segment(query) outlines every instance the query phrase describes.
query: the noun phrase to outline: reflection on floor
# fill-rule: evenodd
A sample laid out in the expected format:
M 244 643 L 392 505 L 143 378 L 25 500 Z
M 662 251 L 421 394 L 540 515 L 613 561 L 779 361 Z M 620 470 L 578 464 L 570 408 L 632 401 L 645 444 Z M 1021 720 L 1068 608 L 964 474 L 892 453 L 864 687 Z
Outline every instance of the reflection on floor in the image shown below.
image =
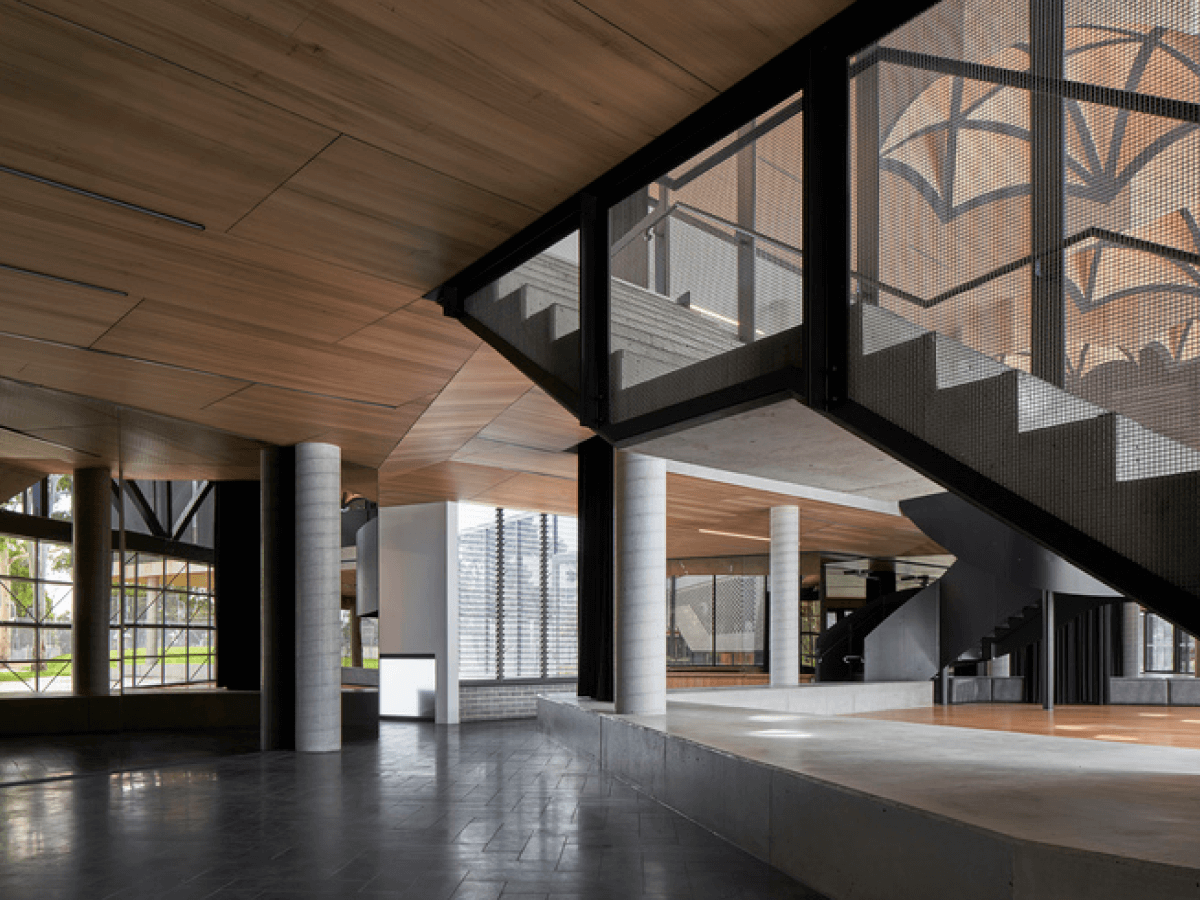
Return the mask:
M 535 722 L 514 722 L 439 728 L 424 724 L 383 723 L 380 741 L 346 745 L 341 753 L 301 755 L 287 752 L 228 755 L 190 764 L 0 788 L 0 896 L 7 900 L 74 898 L 226 900 L 356 896 L 446 900 L 650 898 L 822 900 L 796 882 L 599 771 L 594 760 L 572 754 L 538 733 Z M 61 741 L 49 737 L 42 743 L 48 758 L 58 759 Z
M 1188 707 L 1134 706 L 1060 706 L 1050 712 L 1032 704 L 964 704 L 951 706 L 864 713 L 856 717 L 1019 733 L 1081 738 L 1107 741 L 1200 749 L 1200 708 Z
M 204 761 L 231 754 L 256 752 L 259 745 L 258 733 L 227 732 L 174 734 L 155 732 L 90 735 L 68 735 L 0 738 L 0 786 L 176 765 Z

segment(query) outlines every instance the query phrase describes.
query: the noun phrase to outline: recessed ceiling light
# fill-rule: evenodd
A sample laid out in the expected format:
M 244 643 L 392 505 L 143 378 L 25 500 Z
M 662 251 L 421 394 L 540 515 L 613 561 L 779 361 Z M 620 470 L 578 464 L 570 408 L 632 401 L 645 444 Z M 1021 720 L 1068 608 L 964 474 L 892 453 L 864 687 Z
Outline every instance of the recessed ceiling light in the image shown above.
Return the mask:
M 11 167 L 0 165 L 1 172 L 72 193 L 152 217 L 191 229 L 202 231 L 206 229 L 202 224 L 164 213 L 136 204 L 121 200 Z
M 38 271 L 3 263 L 0 263 L 0 270 L 7 271 L 51 281 L 62 284 L 124 297 L 128 296 L 127 292 L 120 290 Z

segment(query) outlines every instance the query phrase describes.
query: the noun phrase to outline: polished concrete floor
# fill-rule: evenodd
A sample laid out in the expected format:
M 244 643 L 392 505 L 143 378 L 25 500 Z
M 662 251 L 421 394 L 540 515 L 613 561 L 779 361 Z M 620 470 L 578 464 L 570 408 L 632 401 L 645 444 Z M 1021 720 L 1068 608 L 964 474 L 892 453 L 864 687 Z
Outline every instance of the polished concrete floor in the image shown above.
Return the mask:
M 1060 706 L 1050 712 L 1032 704 L 965 704 L 960 705 L 861 713 L 858 717 L 925 724 L 1146 745 L 1181 747 L 1200 750 L 1200 708 L 1188 707 L 1135 706 Z
M 993 832 L 1026 840 L 1197 870 L 1200 885 L 1200 750 L 957 728 L 847 716 L 819 716 L 702 705 L 671 700 L 666 716 L 625 716 L 632 722 L 719 750 Z M 612 706 L 580 699 L 579 706 L 604 713 Z
M 109 757 L 119 771 L 101 772 L 105 740 L 93 738 L 94 752 L 51 737 L 39 742 L 48 765 L 36 768 L 37 741 L 0 742 L 0 759 L 52 780 L 0 787 L 0 899 L 53 900 L 57 898 L 211 900 L 365 897 L 447 900 L 653 898 L 822 900 L 817 894 L 601 772 L 593 760 L 572 754 L 539 734 L 533 721 L 438 728 L 423 724 L 384 723 L 379 741 L 348 745 L 337 754 L 243 753 L 238 746 L 212 746 L 189 761 L 187 748 L 165 739 L 175 752 L 149 747 L 140 767 L 136 739 Z M 80 763 L 73 774 L 64 761 L 73 757 Z

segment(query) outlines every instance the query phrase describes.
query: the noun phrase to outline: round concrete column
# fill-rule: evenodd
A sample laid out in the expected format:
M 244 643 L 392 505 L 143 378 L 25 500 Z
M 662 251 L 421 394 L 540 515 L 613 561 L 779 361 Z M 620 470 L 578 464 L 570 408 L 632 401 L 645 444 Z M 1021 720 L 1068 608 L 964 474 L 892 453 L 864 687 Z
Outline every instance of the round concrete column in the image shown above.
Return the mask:
M 110 624 L 113 560 L 112 527 L 113 493 L 111 472 L 106 468 L 75 469 L 73 476 L 73 543 L 72 554 L 73 576 L 72 623 L 73 657 L 72 669 L 73 691 L 78 696 L 107 696 L 110 692 Z
M 660 714 L 666 712 L 666 470 L 664 461 L 634 453 L 617 452 L 615 463 L 616 574 L 615 707 L 617 714 Z
M 799 510 L 797 506 L 773 507 L 770 512 L 770 659 L 770 685 L 775 686 L 793 686 L 798 684 L 799 666 L 799 573 L 800 567 L 799 544 L 800 537 Z
M 340 449 L 332 444 L 302 443 L 295 447 L 296 623 L 296 750 L 304 752 L 336 751 L 341 747 L 340 520 Z

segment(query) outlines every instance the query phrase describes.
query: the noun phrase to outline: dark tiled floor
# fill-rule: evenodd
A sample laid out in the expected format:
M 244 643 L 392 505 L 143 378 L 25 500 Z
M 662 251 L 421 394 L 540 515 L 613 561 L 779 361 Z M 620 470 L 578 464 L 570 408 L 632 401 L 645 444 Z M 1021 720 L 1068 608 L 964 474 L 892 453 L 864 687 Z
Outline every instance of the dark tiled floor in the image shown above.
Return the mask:
M 86 735 L 68 735 L 45 737 L 0 738 L 0 787 L 49 780 L 201 762 L 232 754 L 258 751 L 259 734 L 238 732 L 173 734 L 155 733 L 110 734 L 102 736 Z
M 602 773 L 590 759 L 574 755 L 542 737 L 531 722 L 469 725 L 447 730 L 421 724 L 383 724 L 381 741 L 348 745 L 340 754 L 303 755 L 282 752 L 217 756 L 203 761 L 0 788 L 0 897 L 7 900 L 53 900 L 57 898 L 210 900 L 359 897 L 447 900 L 653 898 L 821 900 L 818 895 Z M 60 753 L 57 741 L 45 740 L 46 754 Z

